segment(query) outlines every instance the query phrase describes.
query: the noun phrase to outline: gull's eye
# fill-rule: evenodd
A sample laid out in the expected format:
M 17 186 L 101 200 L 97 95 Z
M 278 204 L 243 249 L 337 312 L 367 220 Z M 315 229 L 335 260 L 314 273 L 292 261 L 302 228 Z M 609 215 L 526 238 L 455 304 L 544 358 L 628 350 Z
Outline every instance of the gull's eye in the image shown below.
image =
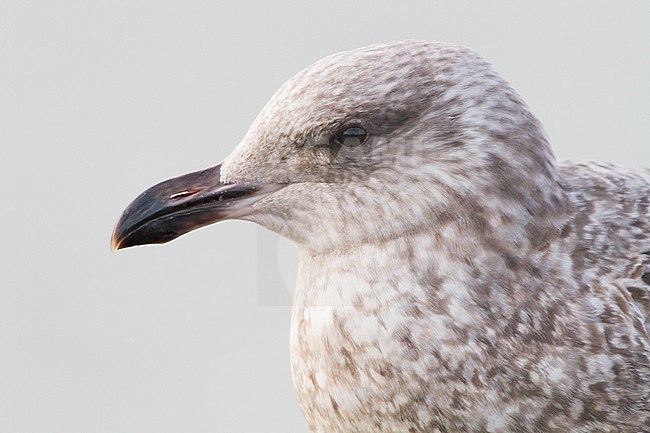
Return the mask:
M 367 139 L 368 135 L 367 131 L 363 128 L 358 126 L 349 127 L 340 132 L 336 138 L 336 142 L 341 145 L 348 147 L 353 147 L 358 146 L 364 143 Z

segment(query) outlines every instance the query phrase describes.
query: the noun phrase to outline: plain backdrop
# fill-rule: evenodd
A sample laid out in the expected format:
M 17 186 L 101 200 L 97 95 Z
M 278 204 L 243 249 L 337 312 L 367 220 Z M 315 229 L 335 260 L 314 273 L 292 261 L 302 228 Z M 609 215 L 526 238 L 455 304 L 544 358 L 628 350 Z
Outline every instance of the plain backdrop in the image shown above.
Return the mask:
M 168 244 L 110 253 L 108 237 L 123 208 L 142 190 L 160 180 L 218 163 L 238 144 L 258 111 L 278 87 L 293 74 L 327 54 L 380 41 L 415 38 L 450 41 L 470 46 L 489 59 L 542 119 L 558 157 L 606 160 L 630 166 L 650 166 L 650 1 L 430 1 L 425 2 L 331 1 L 236 2 L 135 0 L 23 1 L 0 0 L 0 201 L 0 432 L 4 433 L 307 432 L 292 390 L 288 355 L 289 303 L 297 259 L 293 245 L 249 223 L 229 222 L 199 230 Z

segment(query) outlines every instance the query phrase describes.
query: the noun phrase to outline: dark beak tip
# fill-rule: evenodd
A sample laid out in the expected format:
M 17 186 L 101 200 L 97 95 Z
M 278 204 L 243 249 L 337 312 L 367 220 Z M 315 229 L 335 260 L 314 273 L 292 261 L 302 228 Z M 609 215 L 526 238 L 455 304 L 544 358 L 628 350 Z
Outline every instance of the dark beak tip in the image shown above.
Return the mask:
M 189 232 L 204 226 L 228 219 L 236 218 L 252 212 L 251 204 L 256 197 L 261 197 L 283 187 L 279 184 L 268 184 L 265 189 L 258 185 L 222 183 L 220 179 L 220 164 L 213 167 L 166 180 L 146 190 L 130 203 L 120 217 L 112 233 L 111 240 L 111 250 L 115 251 L 141 245 L 162 244 L 169 242 Z M 239 208 L 236 203 L 241 203 Z
M 123 248 L 122 243 L 123 239 L 121 239 L 120 229 L 122 224 L 121 224 L 123 220 L 123 216 L 121 216 L 114 228 L 112 232 L 110 242 L 110 246 L 111 252 L 117 251 Z
M 119 240 L 114 237 L 112 237 L 110 242 L 110 246 L 111 252 L 115 252 L 121 249 L 121 246 Z

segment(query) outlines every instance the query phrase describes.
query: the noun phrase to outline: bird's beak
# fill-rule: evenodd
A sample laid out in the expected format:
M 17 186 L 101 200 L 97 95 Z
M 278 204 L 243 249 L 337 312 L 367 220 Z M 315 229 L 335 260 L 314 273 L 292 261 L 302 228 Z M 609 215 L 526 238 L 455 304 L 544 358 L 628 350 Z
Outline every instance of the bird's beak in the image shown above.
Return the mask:
M 281 184 L 258 185 L 254 184 L 234 184 L 222 183 L 220 179 L 221 164 L 213 167 L 184 175 L 164 181 L 148 189 L 139 196 L 127 207 L 118 221 L 112 235 L 112 249 L 117 250 L 139 245 L 165 243 L 193 230 L 219 221 L 244 217 L 254 212 L 252 205 L 265 196 L 281 188 Z

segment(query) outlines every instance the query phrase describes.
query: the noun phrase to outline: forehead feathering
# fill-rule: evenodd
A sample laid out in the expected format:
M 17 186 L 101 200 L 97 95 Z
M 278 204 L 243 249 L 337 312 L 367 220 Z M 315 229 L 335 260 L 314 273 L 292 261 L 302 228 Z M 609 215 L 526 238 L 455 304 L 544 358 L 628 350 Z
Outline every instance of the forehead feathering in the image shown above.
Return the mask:
M 292 139 L 318 131 L 331 124 L 343 121 L 368 121 L 384 127 L 418 117 L 434 99 L 442 98 L 454 87 L 478 73 L 484 75 L 490 72 L 490 66 L 467 48 L 423 41 L 402 41 L 374 45 L 354 50 L 333 54 L 311 65 L 287 81 L 275 94 L 264 108 L 251 129 L 262 135 L 273 134 Z
M 256 118 L 241 144 L 224 163 L 221 176 L 227 181 L 260 180 L 263 172 L 279 182 L 322 180 L 323 173 L 342 172 L 343 166 L 333 167 L 322 154 L 300 150 L 305 143 L 317 144 L 333 136 L 339 129 L 356 123 L 366 127 L 375 140 L 371 149 L 373 167 L 388 161 L 378 159 L 389 143 L 389 154 L 398 147 L 416 150 L 423 157 L 416 161 L 398 158 L 396 168 L 411 168 L 418 171 L 427 166 L 440 170 L 459 170 L 480 175 L 480 167 L 503 166 L 498 170 L 512 180 L 514 173 L 537 173 L 548 181 L 554 181 L 554 159 L 540 124 L 517 94 L 491 67 L 489 63 L 467 48 L 439 42 L 415 41 L 402 41 L 374 45 L 331 55 L 306 68 L 287 81 L 273 96 Z M 364 173 L 347 170 L 346 175 Z

